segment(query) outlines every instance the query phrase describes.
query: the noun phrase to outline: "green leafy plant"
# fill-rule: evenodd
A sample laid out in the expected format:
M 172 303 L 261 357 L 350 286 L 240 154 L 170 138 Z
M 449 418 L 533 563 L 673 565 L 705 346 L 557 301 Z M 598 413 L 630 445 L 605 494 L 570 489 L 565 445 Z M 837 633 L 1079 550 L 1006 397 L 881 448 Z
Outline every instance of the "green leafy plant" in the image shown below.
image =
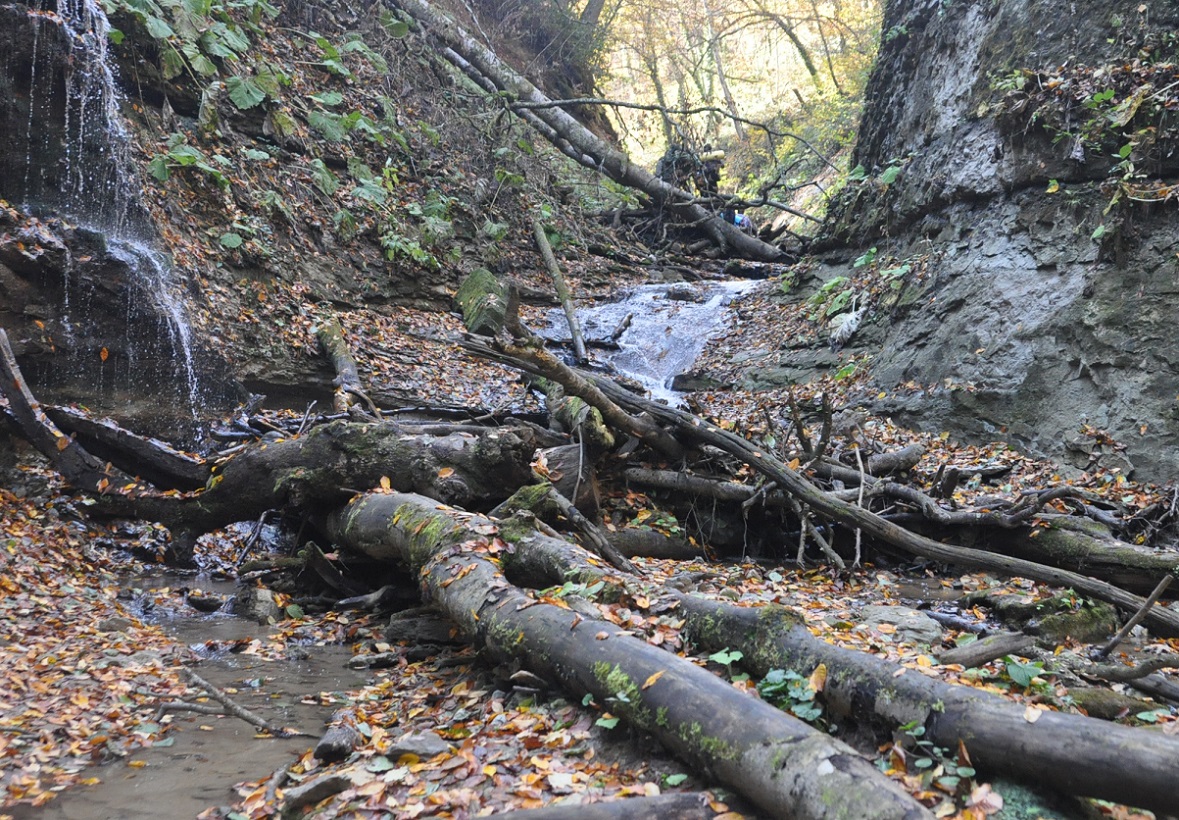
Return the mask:
M 148 168 L 150 174 L 156 179 L 162 182 L 169 179 L 174 168 L 194 168 L 203 172 L 216 184 L 223 189 L 229 187 L 230 182 L 221 169 L 231 164 L 229 160 L 218 154 L 210 158 L 201 150 L 187 143 L 186 136 L 175 132 L 168 138 L 166 151 L 156 155 L 149 161 Z
M 923 787 L 936 788 L 955 797 L 970 794 L 976 772 L 969 762 L 951 754 L 946 748 L 936 745 L 924 737 L 926 728 L 917 720 L 901 727 L 900 753 L 910 770 L 920 774 Z
M 853 262 L 853 268 L 860 268 L 874 263 L 878 251 L 877 247 L 874 246 L 870 248 Z
M 822 715 L 822 706 L 815 702 L 817 693 L 808 679 L 791 670 L 771 669 L 757 685 L 757 690 L 763 699 L 779 708 L 790 712 L 800 719 L 809 722 L 816 722 Z
M 1006 673 L 1012 682 L 1024 689 L 1031 687 L 1035 679 L 1045 669 L 1042 661 L 1033 661 L 1027 662 L 1021 661 L 1009 655 L 1004 657 L 1003 661 Z

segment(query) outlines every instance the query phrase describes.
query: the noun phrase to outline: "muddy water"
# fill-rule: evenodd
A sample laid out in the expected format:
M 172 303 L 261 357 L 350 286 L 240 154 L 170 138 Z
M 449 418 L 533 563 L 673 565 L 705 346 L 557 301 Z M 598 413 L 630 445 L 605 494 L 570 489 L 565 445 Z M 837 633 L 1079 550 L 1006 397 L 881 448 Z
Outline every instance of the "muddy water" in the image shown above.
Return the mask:
M 230 804 L 235 799 L 234 783 L 265 777 L 294 761 L 316 742 L 314 738 L 264 739 L 255 737 L 254 727 L 237 718 L 173 712 L 174 728 L 167 733 L 173 745 L 140 750 L 121 761 L 87 771 L 86 775 L 101 778 L 99 785 L 72 788 L 41 808 L 18 807 L 12 814 L 16 820 L 118 820 L 192 818 L 208 807 Z M 237 690 L 232 696 L 237 703 L 276 724 L 320 736 L 335 707 L 330 705 L 307 705 L 299 702 L 304 697 L 356 688 L 364 682 L 365 673 L 346 668 L 351 652 L 343 646 L 306 646 L 303 658 L 295 660 L 270 660 L 247 655 L 201 653 L 203 660 L 194 670 L 216 687 Z M 207 641 L 230 642 L 238 639 L 265 638 L 269 628 L 234 616 L 219 614 L 207 616 L 194 613 L 193 617 L 174 617 L 161 624 L 181 643 L 200 648 Z M 233 585 L 218 585 L 223 594 Z

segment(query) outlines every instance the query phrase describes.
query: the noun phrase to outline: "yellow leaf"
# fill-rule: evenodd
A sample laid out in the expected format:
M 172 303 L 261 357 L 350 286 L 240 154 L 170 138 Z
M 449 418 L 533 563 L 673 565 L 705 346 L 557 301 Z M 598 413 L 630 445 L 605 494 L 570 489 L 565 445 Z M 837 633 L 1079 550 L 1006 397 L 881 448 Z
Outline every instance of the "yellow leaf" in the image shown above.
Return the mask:
M 821 663 L 815 669 L 809 678 L 808 683 L 813 690 L 817 693 L 823 692 L 828 675 L 828 671 L 826 665 Z
M 388 476 L 381 476 L 379 483 L 381 488 L 385 490 L 391 489 L 391 482 Z
M 70 439 L 64 436 L 62 436 L 57 439 L 57 450 L 62 451 L 68 447 L 70 442 Z
M 444 467 L 438 471 L 438 477 L 442 479 L 448 478 L 454 474 L 455 470 L 450 467 Z
M 643 690 L 650 688 L 657 680 L 665 674 L 665 670 L 661 670 L 649 676 L 644 683 L 641 688 Z
M 142 768 L 147 766 L 147 762 L 143 760 L 134 760 L 128 762 L 127 766 L 134 768 Z
M 105 363 L 109 356 L 109 351 L 106 347 L 102 347 L 100 351 L 100 358 L 103 363 Z
M 1024 714 L 1024 718 L 1026 722 L 1033 724 L 1039 719 L 1042 714 L 1041 710 L 1037 709 L 1033 706 L 1029 705 L 1025 710 Z
M 793 458 L 787 466 L 791 470 L 797 470 L 801 463 L 799 458 Z

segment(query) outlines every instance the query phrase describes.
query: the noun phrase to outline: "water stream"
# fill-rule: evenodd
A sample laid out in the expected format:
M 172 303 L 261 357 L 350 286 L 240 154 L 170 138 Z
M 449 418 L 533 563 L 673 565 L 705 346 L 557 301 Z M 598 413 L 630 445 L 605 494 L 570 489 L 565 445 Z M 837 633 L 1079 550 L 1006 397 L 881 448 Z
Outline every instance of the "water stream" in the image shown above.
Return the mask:
M 86 772 L 101 781 L 93 786 L 70 788 L 42 807 L 17 806 L 9 810 L 16 820 L 148 820 L 191 818 L 211 806 L 228 805 L 236 799 L 232 786 L 238 782 L 259 778 L 289 765 L 316 742 L 311 737 L 259 738 L 254 727 L 238 719 L 176 712 L 165 745 L 138 750 L 126 758 Z M 302 702 L 321 692 L 338 692 L 361 687 L 368 672 L 348 669 L 349 648 L 336 645 L 310 647 L 297 659 L 271 661 L 255 655 L 206 651 L 206 645 L 228 646 L 241 639 L 265 639 L 271 627 L 226 614 L 201 615 L 191 611 L 162 618 L 161 625 L 178 642 L 192 647 L 203 659 L 195 669 L 206 680 L 224 690 L 234 690 L 234 701 L 275 723 L 313 734 L 321 734 L 335 707 Z M 234 593 L 234 583 L 186 579 L 187 585 L 225 596 Z
M 728 280 L 692 283 L 638 285 L 617 300 L 579 309 L 578 316 L 586 340 L 609 338 L 629 316 L 629 325 L 617 340 L 620 349 L 604 356 L 619 374 L 641 383 L 654 399 L 678 407 L 682 395 L 671 387 L 674 377 L 689 370 L 703 350 L 708 340 L 725 327 L 729 314 L 726 307 L 737 297 L 759 284 L 757 280 Z M 555 308 L 548 316 L 549 327 L 542 334 L 552 339 L 568 338 L 569 332 L 563 311 Z

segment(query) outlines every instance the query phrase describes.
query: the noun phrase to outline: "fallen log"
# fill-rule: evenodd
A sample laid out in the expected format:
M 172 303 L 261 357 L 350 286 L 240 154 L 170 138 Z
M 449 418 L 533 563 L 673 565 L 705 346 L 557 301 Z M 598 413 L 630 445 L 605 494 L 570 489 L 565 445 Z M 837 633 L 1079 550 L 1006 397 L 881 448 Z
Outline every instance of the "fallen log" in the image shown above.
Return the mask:
M 805 676 L 822 664 L 828 668 L 822 700 L 836 717 L 874 718 L 891 731 L 914 722 L 925 727 L 925 737 L 943 748 L 956 749 L 960 740 L 978 769 L 1057 789 L 1063 793 L 1087 796 L 1170 814 L 1179 813 L 1179 791 L 1174 788 L 1174 766 L 1179 757 L 1179 739 L 1149 729 L 1133 728 L 1077 715 L 1035 709 L 981 690 L 947 684 L 863 652 L 839 648 L 813 636 L 796 614 L 781 606 L 737 607 L 690 595 L 677 595 L 686 618 L 686 628 L 702 648 L 739 650 L 744 654 L 741 663 L 762 677 L 772 668 L 791 669 Z
M 698 793 L 671 793 L 650 797 L 639 797 L 616 799 L 594 803 L 558 804 L 537 809 L 511 811 L 498 815 L 509 820 L 665 820 L 672 817 L 681 820 L 708 820 L 717 816 L 718 812 L 710 808 L 710 799 L 707 795 Z
M 679 438 L 714 446 L 746 463 L 800 503 L 852 530 L 858 530 L 913 555 L 948 564 L 1034 580 L 1072 589 L 1134 613 L 1142 609 L 1145 598 L 1085 575 L 1016 558 L 935 541 L 911 531 L 833 493 L 824 492 L 766 450 L 729 431 L 682 410 L 634 395 L 601 375 L 583 374 L 558 362 L 559 367 L 550 368 L 536 355 L 517 346 L 503 345 L 490 346 L 468 338 L 462 346 L 479 355 L 535 375 L 545 375 L 560 381 L 568 392 L 581 397 L 594 406 L 609 406 L 610 414 L 603 410 L 603 417 L 612 425 L 615 418 L 631 422 L 642 420 L 647 442 L 675 440 L 665 429 L 656 434 L 646 419 L 655 419 L 671 426 Z M 1145 623 L 1162 637 L 1179 636 L 1179 612 L 1156 606 L 1147 613 Z M 670 445 L 662 453 L 676 452 Z M 682 454 L 684 445 L 675 445 Z
M 359 376 L 358 368 L 339 321 L 333 317 L 316 328 L 315 333 L 317 339 L 335 369 L 333 406 L 336 412 L 341 413 L 349 412 L 357 404 L 357 400 L 363 401 L 366 407 L 366 412 L 375 418 L 381 418 L 380 412 L 365 390 Z
M 75 408 L 45 405 L 45 413 L 60 429 L 70 435 L 95 458 L 108 462 L 127 475 L 139 477 L 160 489 L 193 490 L 204 486 L 210 476 L 210 465 L 204 460 L 179 451 L 163 441 L 134 433 L 107 419 L 96 420 Z
M 265 510 L 287 508 L 311 514 L 323 513 L 345 502 L 349 496 L 378 486 L 386 478 L 391 488 L 422 493 L 439 500 L 472 508 L 489 508 L 532 479 L 530 464 L 535 446 L 528 428 L 495 428 L 478 435 L 408 436 L 393 422 L 358 423 L 338 421 L 319 426 L 300 437 L 256 444 L 218 466 L 207 490 L 184 497 L 145 496 L 109 499 L 105 511 L 162 522 L 173 530 L 174 540 L 182 541 L 237 521 L 255 519 Z
M 0 328 L 0 395 L 8 400 L 9 409 L 23 437 L 54 466 L 65 479 L 78 488 L 102 494 L 113 482 L 124 483 L 129 478 L 109 468 L 79 445 L 73 438 L 64 434 L 50 419 L 29 390 L 17 363 L 4 330 Z
M 930 813 L 849 747 L 733 687 L 702 668 L 651 645 L 609 623 L 588 618 L 532 596 L 507 581 L 515 555 L 520 552 L 516 532 L 484 517 L 447 508 L 419 495 L 374 493 L 360 496 L 329 520 L 336 543 L 378 558 L 399 560 L 420 576 L 427 596 L 449 616 L 464 636 L 496 657 L 518 660 L 540 677 L 560 684 L 577 696 L 587 693 L 650 734 L 691 765 L 710 773 L 771 815 L 798 818 L 928 818 Z

